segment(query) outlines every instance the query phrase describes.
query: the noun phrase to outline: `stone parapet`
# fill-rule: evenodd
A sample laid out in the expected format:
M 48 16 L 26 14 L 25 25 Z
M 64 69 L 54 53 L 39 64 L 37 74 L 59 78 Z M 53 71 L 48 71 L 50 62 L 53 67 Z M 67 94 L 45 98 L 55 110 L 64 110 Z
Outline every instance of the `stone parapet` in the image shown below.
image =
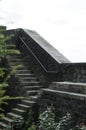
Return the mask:
M 86 115 L 86 95 L 84 94 L 75 93 L 71 92 L 62 91 L 50 89 L 43 89 L 41 93 L 39 100 L 38 98 L 39 112 L 42 112 L 46 110 L 47 108 L 47 106 L 53 106 L 56 120 L 58 120 L 58 117 L 62 117 L 63 116 L 67 113 L 71 113 L 77 121 L 79 118 L 84 119 L 85 119 Z
M 49 88 L 55 90 L 63 91 L 76 93 L 85 94 L 86 94 L 86 83 L 82 83 L 68 82 L 53 82 L 50 86 Z

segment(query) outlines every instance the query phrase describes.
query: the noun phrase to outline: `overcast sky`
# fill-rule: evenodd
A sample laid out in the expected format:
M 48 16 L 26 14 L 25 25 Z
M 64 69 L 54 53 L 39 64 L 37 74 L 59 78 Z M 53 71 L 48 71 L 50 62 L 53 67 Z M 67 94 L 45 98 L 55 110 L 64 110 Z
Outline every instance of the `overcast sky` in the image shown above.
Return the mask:
M 1 0 L 0 5 L 0 24 L 5 25 L 7 25 L 8 29 L 15 28 L 22 28 L 31 29 L 36 31 L 43 37 L 58 50 L 70 60 L 70 61 L 75 62 L 86 62 L 86 0 Z

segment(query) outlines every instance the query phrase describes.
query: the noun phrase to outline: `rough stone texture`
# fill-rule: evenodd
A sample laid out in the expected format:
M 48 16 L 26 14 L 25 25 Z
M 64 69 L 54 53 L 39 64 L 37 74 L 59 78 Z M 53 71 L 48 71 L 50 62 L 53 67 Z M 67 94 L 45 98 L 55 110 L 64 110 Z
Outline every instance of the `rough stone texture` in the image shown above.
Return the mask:
M 34 42 L 35 40 L 37 44 L 43 48 L 41 49 L 43 49 L 50 55 L 59 63 L 67 63 L 71 62 L 58 51 L 53 47 L 44 39 L 40 36 L 37 32 L 29 30 L 24 30 L 29 36 L 33 38 Z
M 41 83 L 45 85 L 44 86 L 46 85 L 47 87 L 49 80 L 47 74 L 41 67 L 39 63 L 37 61 L 29 51 L 27 47 L 23 44 L 21 44 L 23 43 L 19 41 L 18 45 L 17 45 L 20 51 L 21 51 L 22 57 L 26 58 L 31 67 L 32 71 L 36 74 Z
M 59 64 L 50 56 L 48 56 L 50 55 L 38 45 L 37 44 L 31 37 L 24 32 L 21 32 L 21 30 L 19 36 L 21 36 L 24 41 L 26 45 L 25 46 L 19 38 L 19 40 L 17 44 L 17 46 L 21 52 L 23 57 L 26 57 L 28 62 L 31 64 L 31 68 L 38 77 L 41 83 L 43 83 L 44 86 L 48 86 L 51 82 L 53 78 L 57 77 L 56 75 L 58 71 L 59 69 L 60 71 Z M 44 65 L 45 63 L 45 69 L 44 67 L 40 65 L 40 64 L 37 60 L 33 55 L 32 53 L 34 52 L 34 54 L 36 53 L 37 58 L 41 58 L 39 59 L 41 60 Z M 48 70 L 46 67 L 47 64 Z M 29 49 L 28 47 L 29 45 Z
M 55 49 L 45 40 L 38 34 L 36 32 L 28 30 L 24 30 L 20 29 L 15 31 L 13 31 L 16 32 L 16 41 L 15 40 L 14 38 L 14 43 L 16 42 L 17 48 L 22 51 L 21 52 L 23 57 L 27 58 L 27 60 L 30 64 L 33 71 L 39 78 L 40 82 L 44 85 L 42 86 L 48 87 L 51 82 L 56 81 L 60 82 L 65 81 L 67 81 L 68 82 L 62 83 L 56 83 L 51 89 L 58 89 L 56 90 L 48 90 L 46 91 L 44 90 L 40 97 L 38 101 L 39 109 L 40 112 L 46 109 L 47 105 L 52 104 L 54 104 L 56 117 L 59 115 L 59 116 L 63 115 L 68 112 L 72 113 L 75 115 L 77 115 L 76 118 L 80 116 L 84 117 L 85 119 L 86 111 L 85 113 L 86 107 L 86 95 L 84 95 L 86 92 L 85 87 L 86 89 L 86 85 L 84 84 L 85 82 L 86 84 L 86 63 L 71 63 L 60 53 Z M 69 80 L 71 82 L 78 82 L 80 83 L 68 83 Z M 83 83 L 82 85 L 80 82 L 84 82 Z M 8 33 L 12 33 L 11 31 Z M 22 40 L 20 39 L 21 37 L 22 39 Z M 58 84 L 58 88 L 57 85 L 57 84 Z
M 39 108 L 39 112 L 42 112 L 46 110 L 47 106 L 48 106 L 52 105 L 54 108 L 55 117 L 58 119 L 58 117 L 64 116 L 67 112 L 72 113 L 72 116 L 73 114 L 78 121 L 78 118 L 84 118 L 82 119 L 86 118 L 86 95 L 81 96 L 81 94 L 77 94 L 66 92 L 64 92 L 46 89 L 45 91 L 44 89 L 39 99 L 38 100 Z
M 28 30 L 19 29 L 17 30 L 9 30 L 5 33 L 8 34 L 14 34 L 15 36 L 16 37 L 12 38 L 11 42 L 15 43 L 20 50 L 22 50 L 23 56 L 27 57 L 28 59 L 28 61 L 32 61 L 33 67 L 31 68 L 35 68 L 34 70 L 38 72 L 35 73 L 39 73 L 39 78 L 40 77 L 42 77 L 41 80 L 44 80 L 44 83 L 46 79 L 49 80 L 50 78 L 50 81 L 63 81 L 80 82 L 86 82 L 86 63 L 70 63 L 68 59 L 66 58 L 54 48 L 45 40 L 38 34 L 34 31 Z M 44 65 L 45 68 L 41 68 L 43 67 L 38 63 L 37 58 L 36 60 L 27 48 L 26 48 L 24 44 L 22 44 L 19 38 L 20 35 L 28 47 L 29 46 L 31 50 L 37 57 L 40 61 L 42 65 Z M 34 65 L 35 63 L 35 67 Z M 37 71 L 39 70 L 39 72 Z
M 86 94 L 86 83 L 80 83 L 66 82 L 53 82 L 50 86 L 49 88 L 54 90 L 58 90 L 63 91 L 77 93 Z
M 20 33 L 20 38 L 21 36 L 26 45 L 28 49 L 39 63 L 46 72 L 56 73 L 60 71 L 60 67 L 59 65 L 63 63 L 70 63 L 69 60 L 68 60 L 59 52 L 54 48 L 45 40 L 39 35 L 35 32 L 33 31 L 25 30 L 21 30 Z M 62 65 L 61 68 L 63 67 Z
M 21 30 L 19 34 L 23 39 L 27 46 L 29 46 L 29 51 L 19 40 L 19 46 L 24 54 L 24 56 L 25 56 L 29 55 L 28 60 L 29 58 L 31 62 L 32 60 L 33 67 L 36 73 L 37 74 L 38 74 L 42 82 L 43 80 L 45 83 L 47 78 L 47 81 L 50 80 L 49 82 L 56 81 L 63 81 L 80 82 L 86 82 L 86 63 L 71 63 L 62 55 L 55 49 L 45 40 L 38 34 L 34 31 L 26 30 Z M 38 59 L 40 63 L 38 63 L 37 59 L 29 52 L 32 51 Z M 35 67 L 34 65 L 35 63 Z M 39 69 L 39 73 L 38 71 Z
M 66 81 L 75 82 L 86 82 L 86 63 L 70 63 L 72 64 L 68 65 L 68 67 L 64 69 L 61 75 L 63 76 L 61 77 L 62 79 L 62 81 Z

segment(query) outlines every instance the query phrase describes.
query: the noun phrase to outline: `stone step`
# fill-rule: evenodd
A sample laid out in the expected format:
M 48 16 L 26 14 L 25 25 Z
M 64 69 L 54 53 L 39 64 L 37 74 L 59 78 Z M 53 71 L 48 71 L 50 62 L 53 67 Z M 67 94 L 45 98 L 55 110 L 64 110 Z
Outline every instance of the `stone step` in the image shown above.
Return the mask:
M 11 57 L 7 59 L 11 62 L 17 62 L 22 63 L 20 62 L 27 63 L 27 60 L 25 59 L 15 57 Z M 28 63 L 29 63 L 29 62 L 28 61 Z
M 22 104 L 23 104 L 31 106 L 36 103 L 36 102 L 28 100 L 22 100 Z
M 22 66 L 17 68 L 16 70 L 25 70 L 26 69 L 31 70 L 29 66 L 28 65 L 28 69 L 26 66 L 22 65 Z
M 28 96 L 32 96 L 37 95 L 39 91 L 37 90 L 33 90 L 29 91 L 26 91 L 27 95 Z
M 25 69 L 19 69 L 21 70 L 18 70 L 15 72 L 20 74 L 21 73 L 31 73 L 33 71 Z
M 35 77 L 35 74 L 15 74 L 15 76 L 22 77 Z
M 12 112 L 8 113 L 7 112 L 7 117 L 13 119 L 21 117 L 22 116 L 18 113 L 19 114 L 16 114 Z
M 22 81 L 27 81 L 25 82 L 30 81 L 35 81 L 39 80 L 35 77 L 20 77 L 21 82 Z
M 3 117 L 1 120 L 3 123 L 8 124 L 12 124 L 13 121 L 14 120 L 7 117 Z
M 11 66 L 21 65 L 19 64 L 24 65 L 24 63 L 22 62 L 11 62 L 9 63 L 10 65 Z
M 22 62 L 23 61 L 22 58 L 15 58 L 11 57 L 7 59 L 11 62 Z
M 77 93 L 86 94 L 86 83 L 81 83 L 67 82 L 53 82 L 50 86 L 49 88 L 56 90 L 64 91 Z
M 2 122 L 0 122 L 0 129 L 3 130 L 7 128 L 8 126 L 8 125 Z
M 6 49 L 16 49 L 16 46 L 7 46 Z
M 30 109 L 30 106 L 25 104 L 24 105 L 22 101 L 22 104 L 17 104 L 18 108 L 26 111 Z
M 20 68 L 22 68 L 23 67 L 25 69 L 28 67 L 28 70 L 30 67 L 29 65 L 27 66 L 23 62 L 20 62 L 18 63 L 18 62 L 13 63 L 13 62 L 9 62 L 9 64 L 10 66 L 21 66 Z M 25 68 L 24 67 L 25 67 Z
M 36 102 L 38 98 L 38 95 L 34 95 L 36 96 L 30 96 L 30 98 L 31 100 Z
M 25 86 L 34 86 L 41 85 L 40 82 L 36 81 L 30 81 L 24 82 L 23 80 L 22 84 Z
M 23 115 L 25 114 L 25 110 L 23 110 L 18 108 L 14 108 L 13 107 L 12 112 L 16 114 Z
M 22 63 L 22 65 L 20 64 L 10 65 L 10 62 L 9 65 L 13 70 L 15 67 L 15 66 L 19 66 L 20 67 L 16 68 L 16 70 L 25 69 L 26 69 L 26 65 L 25 67 Z
M 17 59 L 22 59 L 22 58 L 21 54 L 13 54 L 15 55 L 11 54 L 13 55 L 7 55 L 8 60 L 9 59 L 12 59 L 17 58 L 15 59 L 19 58 Z
M 10 59 L 11 64 L 28 64 L 27 61 L 20 60 L 12 61 Z
M 29 71 L 25 72 L 21 71 L 23 72 L 20 71 L 20 72 L 16 70 L 15 73 L 16 74 L 23 74 L 21 75 L 25 74 L 23 75 L 27 74 L 31 74 L 33 73 Z
M 9 67 L 10 65 L 12 69 L 13 68 L 18 65 L 21 66 L 15 69 L 18 70 L 25 70 L 23 69 L 31 70 L 30 66 L 29 65 L 21 64 L 22 63 L 15 64 L 17 63 L 13 64 L 12 65 L 9 61 Z
M 27 90 L 39 90 L 43 88 L 43 86 L 39 85 L 35 86 L 25 86 L 23 87 Z

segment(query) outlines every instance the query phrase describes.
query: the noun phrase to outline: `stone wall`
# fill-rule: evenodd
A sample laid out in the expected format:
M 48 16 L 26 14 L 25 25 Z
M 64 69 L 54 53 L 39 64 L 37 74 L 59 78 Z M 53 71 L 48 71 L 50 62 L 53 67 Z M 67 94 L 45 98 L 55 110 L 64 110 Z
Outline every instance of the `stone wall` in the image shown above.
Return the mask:
M 78 82 L 86 82 L 86 63 L 71 63 L 71 64 L 66 67 L 68 68 L 65 68 L 61 74 L 62 75 L 61 80 L 64 81 Z
M 68 92 L 77 93 L 80 94 L 78 93 L 82 94 L 86 94 L 86 83 L 82 83 L 70 82 L 53 82 L 50 86 L 49 88 L 55 90 L 63 91 Z
M 11 42 L 15 43 L 17 46 L 22 52 L 23 56 L 28 58 L 28 62 L 30 61 L 32 67 L 35 71 L 38 76 L 43 83 L 46 84 L 47 81 L 48 83 L 48 84 L 53 81 L 63 81 L 80 82 L 86 82 L 86 63 L 71 63 L 58 51 L 54 48 L 45 40 L 38 34 L 34 31 L 30 30 L 16 29 L 18 30 L 10 30 L 5 33 L 10 34 L 14 34 L 14 36 L 16 37 L 12 38 Z M 38 61 L 37 60 L 37 59 L 31 54 L 34 53 L 34 54 L 45 68 L 44 70 Z M 23 44 L 19 38 L 19 37 L 23 37 L 22 38 L 27 46 L 29 47 L 29 49 Z M 47 71 L 45 71 L 46 68 Z M 32 50 L 32 53 L 31 52 Z
M 20 37 L 18 43 L 17 47 L 19 48 L 22 54 L 22 56 L 27 58 L 28 62 L 31 66 L 31 67 L 34 72 L 38 77 L 38 78 L 43 85 L 43 86 L 47 87 L 53 80 L 57 78 L 59 82 L 60 80 L 60 73 L 57 71 L 61 71 L 59 70 L 65 67 L 61 66 L 60 68 L 60 64 L 65 62 L 69 62 L 64 56 L 59 53 L 61 52 L 56 51 L 53 47 L 43 40 L 44 39 L 33 31 L 32 32 L 28 30 L 28 34 L 27 32 L 26 34 L 24 30 L 20 30 L 19 37 Z M 37 36 L 36 37 L 36 39 L 33 38 L 33 35 Z M 56 56 L 54 55 L 58 55 L 57 57 L 57 61 L 55 60 Z M 52 54 L 52 56 L 50 52 L 54 53 Z M 39 40 L 41 37 L 41 41 Z M 21 37 L 22 39 L 22 40 L 20 39 Z M 38 40 L 37 38 L 38 36 Z M 39 62 L 37 61 L 39 60 Z M 41 66 L 40 64 L 41 62 Z M 58 79 L 57 77 L 58 75 Z M 37 59 L 38 57 L 38 60 Z
M 75 119 L 73 120 L 78 120 L 80 118 L 86 119 L 86 95 L 83 96 L 83 99 L 80 94 L 74 94 L 67 92 L 64 93 L 64 92 L 54 90 L 46 89 L 44 90 L 43 90 L 41 95 L 39 99 L 38 98 L 39 112 L 40 113 L 46 110 L 47 106 L 53 106 L 56 119 L 57 121 L 58 119 L 58 117 L 62 117 L 63 116 L 68 112 L 73 115 Z

